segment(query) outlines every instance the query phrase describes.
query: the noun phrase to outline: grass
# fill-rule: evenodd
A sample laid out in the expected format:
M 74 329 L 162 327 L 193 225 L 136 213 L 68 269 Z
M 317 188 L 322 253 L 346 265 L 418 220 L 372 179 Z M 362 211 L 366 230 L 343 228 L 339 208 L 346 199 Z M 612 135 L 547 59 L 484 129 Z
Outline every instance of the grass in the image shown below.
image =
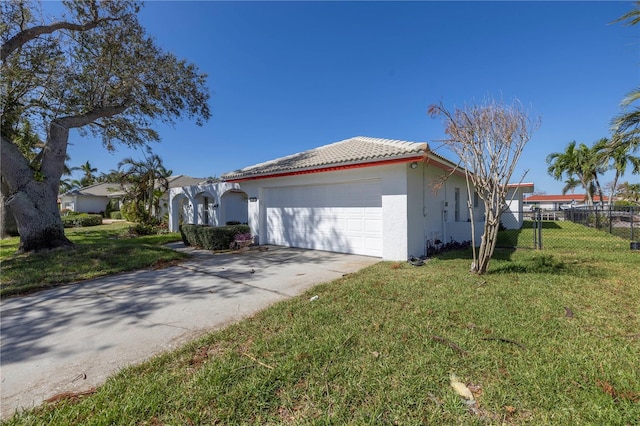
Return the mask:
M 556 249 L 586 249 L 595 248 L 606 251 L 624 251 L 629 249 L 631 238 L 631 230 L 627 228 L 613 228 L 614 235 L 609 233 L 609 228 L 596 229 L 568 221 L 542 221 L 542 238 L 543 248 Z M 497 246 L 508 247 L 530 248 L 534 247 L 534 226 L 532 221 L 525 221 L 522 229 L 501 231 L 498 236 Z M 640 238 L 640 229 L 634 229 L 633 240 Z
M 477 276 L 469 274 L 469 252 L 451 252 L 426 262 L 424 267 L 412 267 L 406 263 L 382 262 L 333 282 L 319 285 L 303 296 L 279 303 L 241 322 L 113 376 L 92 395 L 66 398 L 11 418 L 6 425 L 75 424 L 99 425 L 224 424 L 553 424 L 631 425 L 640 418 L 640 270 L 638 253 L 595 246 L 578 250 L 550 247 L 541 252 L 529 250 L 498 250 L 487 275 Z M 469 408 L 449 386 L 449 374 L 454 373 L 474 391 L 477 404 Z M 590 229 L 582 237 L 588 242 Z
M 71 250 L 56 250 L 45 253 L 15 254 L 19 244 L 19 238 L 13 238 L 0 241 L 0 258 L 2 273 L 2 280 L 0 284 L 0 296 L 5 297 L 18 294 L 23 294 L 71 282 L 95 278 L 120 272 L 144 268 L 183 258 L 185 256 L 161 245 L 180 240 L 180 235 L 175 233 L 129 238 L 121 237 L 131 224 L 120 222 L 113 224 L 89 227 L 65 229 L 67 237 L 77 245 Z

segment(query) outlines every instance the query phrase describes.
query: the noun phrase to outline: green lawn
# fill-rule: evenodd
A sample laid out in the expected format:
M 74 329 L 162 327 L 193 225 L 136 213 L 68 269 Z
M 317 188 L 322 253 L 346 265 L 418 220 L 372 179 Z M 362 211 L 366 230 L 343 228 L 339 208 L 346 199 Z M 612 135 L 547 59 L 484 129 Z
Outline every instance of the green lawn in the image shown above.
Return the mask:
M 56 250 L 45 253 L 27 254 L 15 254 L 19 244 L 19 238 L 0 240 L 0 265 L 1 269 L 0 296 L 4 297 L 17 294 L 22 294 L 66 283 L 108 275 L 120 272 L 148 267 L 184 258 L 184 255 L 162 246 L 163 244 L 180 240 L 180 235 L 176 233 L 129 238 L 124 235 L 131 224 L 119 222 L 113 224 L 89 227 L 65 229 L 66 235 L 76 244 L 75 248 L 68 250 Z
M 172 353 L 165 354 L 113 376 L 92 395 L 69 398 L 11 419 L 8 425 L 77 424 L 99 425 L 278 424 L 553 424 L 632 425 L 640 418 L 640 253 L 595 246 L 586 249 L 498 250 L 486 276 L 470 275 L 468 252 L 450 252 L 417 268 L 404 263 L 382 262 L 333 282 L 319 285 L 304 295 L 272 306 L 247 320 L 211 334 Z M 449 385 L 449 374 L 454 373 L 475 393 L 476 405 L 468 407 Z M 581 236 L 588 242 L 589 229 Z

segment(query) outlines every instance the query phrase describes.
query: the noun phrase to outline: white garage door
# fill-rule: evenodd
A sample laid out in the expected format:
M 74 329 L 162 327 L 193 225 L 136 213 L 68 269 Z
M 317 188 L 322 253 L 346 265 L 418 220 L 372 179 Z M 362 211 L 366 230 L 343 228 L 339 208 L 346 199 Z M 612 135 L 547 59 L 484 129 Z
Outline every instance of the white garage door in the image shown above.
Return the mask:
M 382 225 L 381 184 L 380 180 L 373 180 L 325 185 L 295 186 L 272 188 L 267 188 L 265 192 L 267 235 L 267 243 L 271 244 L 374 256 L 382 257 Z

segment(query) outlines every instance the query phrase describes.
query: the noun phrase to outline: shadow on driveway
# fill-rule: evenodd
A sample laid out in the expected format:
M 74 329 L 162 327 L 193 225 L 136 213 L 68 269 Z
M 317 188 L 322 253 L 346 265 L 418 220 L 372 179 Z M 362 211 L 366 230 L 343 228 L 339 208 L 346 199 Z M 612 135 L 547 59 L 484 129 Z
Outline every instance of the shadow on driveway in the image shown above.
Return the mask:
M 126 365 L 139 362 L 162 351 L 174 348 L 199 335 L 250 315 L 277 301 L 299 295 L 315 284 L 332 280 L 378 262 L 379 258 L 271 246 L 268 250 L 218 254 L 184 247 L 180 242 L 171 247 L 189 253 L 192 257 L 178 265 L 159 270 L 142 270 L 68 285 L 21 297 L 2 300 L 0 349 L 1 371 L 2 417 L 6 418 L 19 408 L 29 408 L 58 393 L 82 391 L 102 383 L 107 377 Z

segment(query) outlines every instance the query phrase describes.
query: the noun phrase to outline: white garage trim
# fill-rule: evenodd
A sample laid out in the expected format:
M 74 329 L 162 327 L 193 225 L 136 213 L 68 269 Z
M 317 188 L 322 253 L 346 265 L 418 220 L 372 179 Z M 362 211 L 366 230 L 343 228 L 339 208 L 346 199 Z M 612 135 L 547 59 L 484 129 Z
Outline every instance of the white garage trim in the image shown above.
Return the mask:
M 382 186 L 380 178 L 363 181 L 355 181 L 327 184 L 289 186 L 264 188 L 264 208 L 267 244 L 271 244 L 365 255 L 381 257 L 383 253 L 382 234 Z

